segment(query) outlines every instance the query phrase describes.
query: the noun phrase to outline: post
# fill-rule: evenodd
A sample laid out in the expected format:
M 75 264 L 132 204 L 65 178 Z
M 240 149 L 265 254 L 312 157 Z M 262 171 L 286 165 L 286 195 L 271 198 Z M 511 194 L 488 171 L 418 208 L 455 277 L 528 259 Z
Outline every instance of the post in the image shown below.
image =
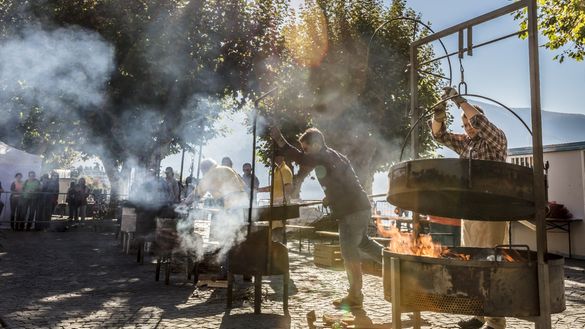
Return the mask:
M 391 290 L 392 312 L 392 329 L 402 329 L 401 320 L 401 301 L 400 280 L 401 282 L 400 273 L 400 259 L 395 257 L 390 257 L 390 272 Z
M 179 202 L 182 191 L 182 184 L 184 165 L 185 153 L 185 149 L 183 146 L 182 150 L 181 165 L 180 169 L 179 186 Z
M 411 44 L 410 49 L 410 65 L 411 63 L 410 77 L 411 105 L 410 103 L 411 125 L 414 125 L 420 114 L 420 110 L 418 106 L 418 77 L 417 72 L 418 68 L 417 55 L 418 53 L 417 46 Z M 412 159 L 418 158 L 420 140 L 419 142 L 420 130 L 420 126 L 415 128 L 411 135 L 411 145 Z M 420 231 L 420 227 L 419 214 L 414 212 L 413 213 L 412 217 L 413 223 L 413 227 L 412 238 L 417 241 Z
M 540 315 L 537 325 L 538 328 L 551 328 L 550 305 L 550 294 L 548 265 L 546 257 L 547 249 L 546 222 L 546 212 L 545 214 L 546 201 L 544 181 L 544 169 L 543 156 L 542 133 L 539 66 L 538 41 L 537 6 L 536 0 L 529 0 L 527 6 L 528 24 L 529 57 L 530 79 L 531 109 L 533 141 L 534 198 L 537 241 L 538 278 L 539 294 Z

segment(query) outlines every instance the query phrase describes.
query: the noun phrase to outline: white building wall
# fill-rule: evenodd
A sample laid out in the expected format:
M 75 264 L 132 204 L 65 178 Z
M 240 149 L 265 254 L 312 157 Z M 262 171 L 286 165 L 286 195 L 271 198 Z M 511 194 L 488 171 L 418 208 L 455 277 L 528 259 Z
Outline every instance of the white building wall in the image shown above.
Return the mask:
M 585 215 L 585 150 L 573 150 L 575 151 L 555 152 L 544 153 L 544 162 L 549 161 L 550 167 L 548 174 L 549 189 L 548 192 L 549 201 L 554 201 L 565 205 L 575 218 L 583 219 Z M 585 225 L 582 221 L 571 224 L 572 248 L 573 257 L 585 259 Z M 532 250 L 536 250 L 536 232 L 516 222 L 512 225 L 512 236 L 514 244 L 528 244 Z M 547 235 L 548 239 L 548 248 L 550 252 L 566 255 L 569 253 L 568 244 L 568 237 L 567 233 L 556 233 L 549 231 Z M 521 164 L 518 158 L 524 158 L 524 163 L 532 163 L 525 160 L 527 156 L 513 156 L 509 162 Z

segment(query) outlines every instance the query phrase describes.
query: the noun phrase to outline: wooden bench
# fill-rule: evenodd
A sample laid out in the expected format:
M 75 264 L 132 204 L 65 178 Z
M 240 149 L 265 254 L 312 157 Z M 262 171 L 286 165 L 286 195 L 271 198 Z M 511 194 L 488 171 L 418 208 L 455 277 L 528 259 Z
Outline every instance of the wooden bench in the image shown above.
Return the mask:
M 313 226 L 295 225 L 291 225 L 287 224 L 286 226 L 287 230 L 288 228 L 296 230 L 297 234 L 298 234 L 299 246 L 299 252 L 301 252 L 302 248 L 303 231 L 304 232 L 308 232 L 308 234 L 312 233 L 315 229 Z M 307 241 L 307 247 L 309 253 L 310 251 L 310 246 L 311 240 L 308 236 Z
M 339 234 L 338 232 L 326 231 L 317 231 L 315 232 L 318 236 L 330 238 L 331 239 L 331 243 L 339 239 Z M 391 240 L 391 238 L 381 237 L 370 237 L 370 239 L 383 244 L 385 247 Z

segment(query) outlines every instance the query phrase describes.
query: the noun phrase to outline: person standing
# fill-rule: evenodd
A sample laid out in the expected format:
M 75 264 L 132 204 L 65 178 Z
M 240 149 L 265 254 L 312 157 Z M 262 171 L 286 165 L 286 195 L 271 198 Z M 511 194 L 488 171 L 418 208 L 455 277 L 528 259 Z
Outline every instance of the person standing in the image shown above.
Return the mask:
M 457 134 L 447 131 L 445 123 L 446 117 L 446 105 L 443 103 L 435 108 L 431 122 L 432 134 L 435 140 L 453 150 L 463 159 L 488 160 L 505 162 L 507 154 L 507 140 L 504 132 L 489 121 L 479 106 L 469 104 L 466 99 L 459 95 L 453 87 L 446 87 L 442 99 L 450 98 L 462 111 L 461 118 L 465 134 Z M 461 232 L 462 246 L 467 247 L 493 248 L 497 245 L 506 244 L 507 222 L 499 221 L 483 221 L 461 220 Z M 475 317 L 468 320 L 461 321 L 457 324 L 464 329 L 504 329 L 506 325 L 505 318 L 481 317 Z
M 46 217 L 49 222 L 51 221 L 53 213 L 58 204 L 59 188 L 59 176 L 57 172 L 53 171 L 47 184 L 46 193 L 47 191 L 46 200 Z
M 168 203 L 171 204 L 175 204 L 180 202 L 180 191 L 178 182 L 175 178 L 174 176 L 174 172 L 172 167 L 167 167 L 165 170 L 165 183 L 167 184 L 168 188 Z
M 42 174 L 40 180 L 40 193 L 38 198 L 37 207 L 37 216 L 35 229 L 40 230 L 45 230 L 48 226 L 48 222 L 50 218 L 48 214 L 49 208 L 49 184 L 50 178 L 48 174 Z
M 219 165 L 212 159 L 205 159 L 200 163 L 201 172 L 203 176 L 194 190 L 182 203 L 188 206 L 208 193 L 216 200 L 221 209 L 215 216 L 210 225 L 210 239 L 219 240 L 221 241 L 218 257 L 222 267 L 218 278 L 223 280 L 227 278 L 227 274 L 229 266 L 229 258 L 227 254 L 232 246 L 240 242 L 244 237 L 240 234 L 240 230 L 245 224 L 243 209 L 249 207 L 249 200 L 245 188 L 245 184 L 239 174 L 229 167 Z
M 306 168 L 313 168 L 325 193 L 324 206 L 330 206 L 333 215 L 339 222 L 339 238 L 342 256 L 349 284 L 348 295 L 332 302 L 337 307 L 362 308 L 363 302 L 362 286 L 361 251 L 379 263 L 382 263 L 382 246 L 367 236 L 368 225 L 371 221 L 371 204 L 354 171 L 349 160 L 340 153 L 327 146 L 323 134 L 317 128 L 308 128 L 299 139 L 302 151 L 290 145 L 285 139 L 277 127 L 272 127 L 269 134 L 287 158 Z
M 284 156 L 281 152 L 277 151 L 274 158 L 274 167 L 273 188 L 270 186 L 263 187 L 258 189 L 259 192 L 265 192 L 272 193 L 273 204 L 278 205 L 289 202 L 292 191 L 293 175 L 292 170 L 288 166 L 284 160 Z
M 76 203 L 75 197 L 76 191 L 75 193 L 76 183 L 72 180 L 68 189 L 66 197 L 66 203 L 68 204 L 69 220 L 77 220 L 78 218 L 78 207 Z
M 75 203 L 77 206 L 78 211 L 81 221 L 84 221 L 86 217 L 87 199 L 90 194 L 90 189 L 86 186 L 86 182 L 85 178 L 81 177 L 78 181 L 77 185 L 75 187 Z
M 246 191 L 249 195 L 253 190 L 253 200 L 257 200 L 257 195 L 259 184 L 259 180 L 256 175 L 252 175 L 252 165 L 249 163 L 244 163 L 242 167 L 243 172 L 242 179 L 244 182 L 246 187 Z
M 23 219 L 26 224 L 25 228 L 28 232 L 34 223 L 38 216 L 37 209 L 37 205 L 39 198 L 39 194 L 41 190 L 41 185 L 40 181 L 36 177 L 36 173 L 33 171 L 29 171 L 28 175 L 28 179 L 24 182 L 23 187 L 23 193 L 22 195 L 23 205 L 21 214 Z
M 21 195 L 23 188 L 24 184 L 22 180 L 23 175 L 19 172 L 15 174 L 15 180 L 11 184 L 10 189 L 11 193 L 10 197 L 11 217 L 10 215 L 11 228 L 16 231 L 21 226 L 20 222 L 16 222 L 19 215 L 19 210 Z
M 2 203 L 1 197 L 3 196 L 4 192 L 4 190 L 3 190 L 1 182 L 0 183 L 0 215 L 1 215 L 5 205 L 3 201 Z
M 226 156 L 222 158 L 221 162 L 221 166 L 223 166 L 228 167 L 233 169 L 233 162 L 230 157 Z
M 284 156 L 280 151 L 276 151 L 274 158 L 274 173 L 272 181 L 272 186 L 263 187 L 258 189 L 259 192 L 267 192 L 271 194 L 272 205 L 282 205 L 290 202 L 290 196 L 292 192 L 293 173 L 284 160 Z M 285 222 L 280 220 L 278 221 L 273 221 L 273 237 L 275 241 L 281 242 L 285 242 Z

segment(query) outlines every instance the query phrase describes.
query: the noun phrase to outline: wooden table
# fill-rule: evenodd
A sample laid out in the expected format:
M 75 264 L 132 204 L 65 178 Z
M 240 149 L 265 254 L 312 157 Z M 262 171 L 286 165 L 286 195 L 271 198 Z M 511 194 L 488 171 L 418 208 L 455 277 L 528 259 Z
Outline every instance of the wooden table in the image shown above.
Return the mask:
M 569 258 L 572 258 L 572 249 L 571 226 L 572 224 L 583 221 L 583 219 L 578 219 L 572 218 L 568 219 L 552 218 L 546 218 L 546 231 L 552 231 L 551 233 L 568 233 L 568 242 Z M 535 231 L 536 230 L 536 226 L 533 222 L 524 220 L 519 222 L 529 228 Z

